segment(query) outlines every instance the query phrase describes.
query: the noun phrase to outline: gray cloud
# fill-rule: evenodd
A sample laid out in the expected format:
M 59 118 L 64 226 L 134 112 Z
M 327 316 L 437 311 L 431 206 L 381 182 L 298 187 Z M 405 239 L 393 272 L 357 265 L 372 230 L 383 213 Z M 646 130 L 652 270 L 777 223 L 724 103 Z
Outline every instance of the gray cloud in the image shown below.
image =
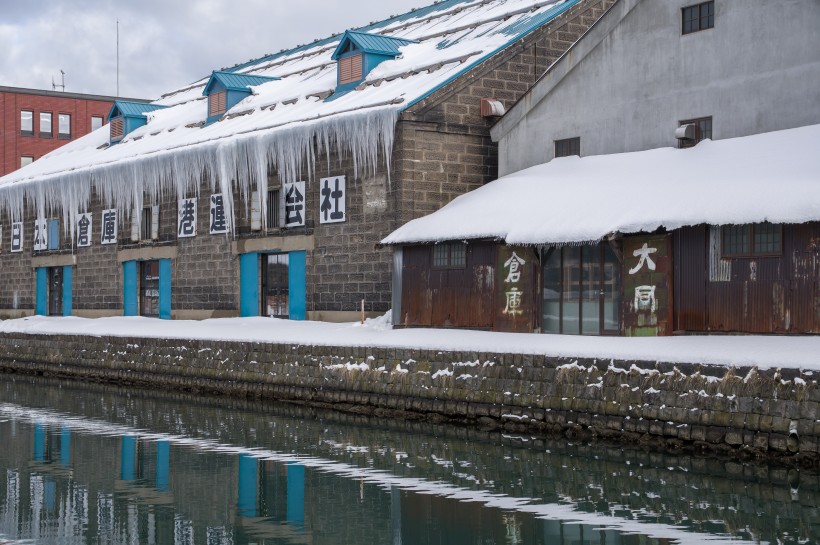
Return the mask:
M 116 19 L 120 20 L 120 96 L 152 98 L 205 76 L 213 70 L 305 43 L 427 4 L 431 0 L 234 0 L 199 0 L 192 2 L 153 0 L 116 1 L 112 0 L 41 0 L 22 2 L 3 0 L 0 32 L 0 85 L 50 89 L 52 77 L 59 83 L 60 69 L 66 70 L 66 91 L 112 95 L 116 94 Z

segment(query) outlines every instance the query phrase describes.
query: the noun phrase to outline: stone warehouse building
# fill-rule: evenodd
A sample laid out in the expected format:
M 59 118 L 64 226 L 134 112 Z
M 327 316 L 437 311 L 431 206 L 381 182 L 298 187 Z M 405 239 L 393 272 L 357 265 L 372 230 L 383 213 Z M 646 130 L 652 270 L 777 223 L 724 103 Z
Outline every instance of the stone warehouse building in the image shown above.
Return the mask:
M 116 97 L 0 86 L 0 177 L 29 164 L 50 152 L 103 126 Z
M 109 114 L 109 125 L 0 180 L 0 316 L 9 317 L 36 314 L 87 316 L 140 315 L 191 319 L 241 315 L 338 320 L 386 311 L 391 305 L 392 251 L 378 247 L 379 241 L 402 223 L 434 211 L 454 198 L 497 177 L 497 155 L 488 128 L 613 4 L 615 0 L 447 0 L 384 21 L 229 68 L 166 95 L 149 105 L 117 100 Z
M 409 326 L 440 326 L 589 335 L 666 335 L 676 333 L 728 332 L 794 334 L 820 333 L 820 136 L 820 4 L 816 0 L 764 1 L 619 0 L 492 128 L 492 138 L 498 142 L 501 177 L 431 215 L 406 224 L 386 239 L 402 257 L 402 273 L 395 283 L 394 323 Z

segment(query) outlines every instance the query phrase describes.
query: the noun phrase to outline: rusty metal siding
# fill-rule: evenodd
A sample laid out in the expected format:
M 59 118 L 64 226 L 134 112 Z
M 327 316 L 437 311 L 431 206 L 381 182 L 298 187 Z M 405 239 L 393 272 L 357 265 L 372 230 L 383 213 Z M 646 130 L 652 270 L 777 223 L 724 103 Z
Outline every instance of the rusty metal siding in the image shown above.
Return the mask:
M 459 327 L 489 329 L 493 326 L 495 284 L 494 280 L 496 248 L 493 243 L 475 242 L 467 245 L 465 267 L 438 269 L 432 268 L 432 249 L 430 245 L 404 246 L 403 253 L 401 298 L 401 325 L 411 326 Z
M 725 259 L 721 257 L 718 227 L 698 226 L 679 230 L 675 235 L 676 305 L 676 329 L 686 331 L 738 332 L 749 333 L 820 333 L 820 256 L 820 221 L 801 225 L 784 225 L 783 230 L 783 251 L 781 256 Z M 701 281 L 706 287 L 701 291 Z

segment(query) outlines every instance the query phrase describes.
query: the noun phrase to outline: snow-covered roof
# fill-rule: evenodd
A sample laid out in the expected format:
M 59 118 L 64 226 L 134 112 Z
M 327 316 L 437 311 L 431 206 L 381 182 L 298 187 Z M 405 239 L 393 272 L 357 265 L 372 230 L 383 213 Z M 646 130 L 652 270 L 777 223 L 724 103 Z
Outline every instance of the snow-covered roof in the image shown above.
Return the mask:
M 597 241 L 612 233 L 652 232 L 661 227 L 670 229 L 699 224 L 741 224 L 768 221 L 776 223 L 802 223 L 820 219 L 820 124 L 804 127 L 717 141 L 706 140 L 689 149 L 662 148 L 638 152 L 597 156 L 560 158 L 508 175 L 455 199 L 437 212 L 409 222 L 384 239 L 384 244 L 398 244 L 491 238 L 514 244 L 539 244 Z
M 223 191 L 230 190 L 232 173 L 239 172 L 252 182 L 266 183 L 268 166 L 273 166 L 284 181 L 300 179 L 303 161 L 313 166 L 315 140 L 322 148 L 335 144 L 353 157 L 354 169 L 375 168 L 378 156 L 392 151 L 394 126 L 400 112 L 574 5 L 580 0 L 448 0 L 356 30 L 417 42 L 400 47 L 401 56 L 378 64 L 355 90 L 331 97 L 337 83 L 336 63 L 331 58 L 343 34 L 236 66 L 231 73 L 278 78 L 251 88 L 254 93 L 231 108 L 219 122 L 206 125 L 207 101 L 201 94 L 211 74 L 191 85 L 166 94 L 153 104 L 169 107 L 148 114 L 148 124 L 131 132 L 116 145 L 110 147 L 108 125 L 70 143 L 25 167 L 0 178 L 0 202 L 19 218 L 23 194 L 34 198 L 40 206 L 70 208 L 88 201 L 90 181 L 96 191 L 121 209 L 128 210 L 135 187 L 149 179 L 173 180 L 179 193 L 198 184 L 204 169 Z M 160 182 L 148 182 L 154 191 Z

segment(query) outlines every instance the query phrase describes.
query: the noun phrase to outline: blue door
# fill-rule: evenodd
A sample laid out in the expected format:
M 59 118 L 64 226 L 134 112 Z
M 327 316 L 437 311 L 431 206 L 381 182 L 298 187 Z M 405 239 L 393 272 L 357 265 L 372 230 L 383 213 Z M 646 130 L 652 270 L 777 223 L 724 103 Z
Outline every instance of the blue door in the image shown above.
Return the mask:
M 137 290 L 138 269 L 136 261 L 127 261 L 123 263 L 123 292 L 124 316 L 138 316 Z
M 47 268 L 43 267 L 39 267 L 35 269 L 36 278 L 35 307 L 36 314 L 44 316 L 48 314 L 48 279 Z
M 171 285 L 171 259 L 159 259 L 159 319 L 171 319 L 171 298 L 172 294 Z
M 289 311 L 290 319 L 295 320 L 306 320 L 306 251 L 294 251 L 289 253 Z
M 71 316 L 73 311 L 72 304 L 73 266 L 64 266 L 63 269 L 62 304 L 62 310 L 63 316 Z
M 248 253 L 240 255 L 240 314 L 242 317 L 259 316 L 260 309 L 259 290 L 259 253 Z

